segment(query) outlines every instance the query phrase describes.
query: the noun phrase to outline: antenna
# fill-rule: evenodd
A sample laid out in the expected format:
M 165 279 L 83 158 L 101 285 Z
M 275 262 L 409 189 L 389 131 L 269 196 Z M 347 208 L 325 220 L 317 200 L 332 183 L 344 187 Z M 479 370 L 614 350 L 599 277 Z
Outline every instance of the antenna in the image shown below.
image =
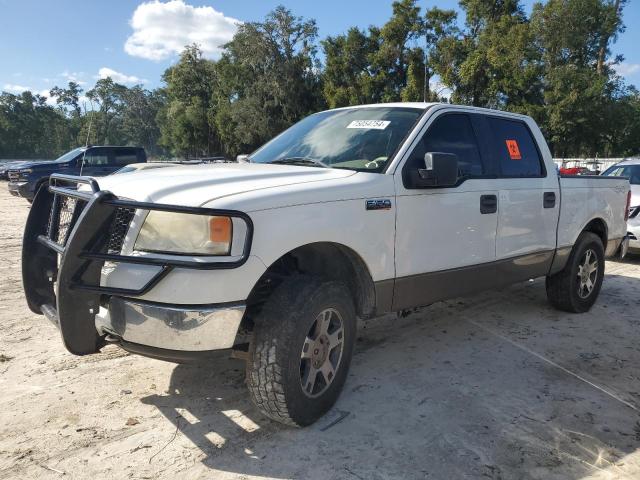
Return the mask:
M 425 30 L 425 49 L 423 57 L 424 67 L 423 90 L 423 102 L 427 103 L 427 92 L 429 87 L 428 82 L 428 63 L 427 65 L 428 59 L 428 40 L 427 33 Z
M 89 141 L 91 128 L 93 119 L 93 112 L 94 112 L 92 99 L 91 101 L 90 97 L 89 100 L 91 107 L 91 112 L 92 114 L 90 118 L 87 133 L 85 144 L 85 149 L 83 153 L 80 170 L 80 176 L 82 176 L 82 172 L 84 165 L 86 153 Z M 86 100 L 83 104 L 84 109 L 85 113 L 85 118 L 87 114 L 86 105 Z

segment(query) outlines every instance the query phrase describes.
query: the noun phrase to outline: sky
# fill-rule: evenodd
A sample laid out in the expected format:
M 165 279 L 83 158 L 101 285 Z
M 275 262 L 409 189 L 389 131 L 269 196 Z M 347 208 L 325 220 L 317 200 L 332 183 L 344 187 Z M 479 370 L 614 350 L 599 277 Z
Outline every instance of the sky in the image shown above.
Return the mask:
M 351 26 L 365 28 L 371 25 L 382 25 L 391 16 L 391 0 L 169 0 L 144 2 L 131 0 L 0 0 L 0 90 L 18 93 L 27 89 L 46 96 L 53 86 L 65 86 L 70 81 L 77 81 L 85 90 L 92 87 L 97 79 L 110 76 L 116 81 L 127 85 L 142 84 L 149 89 L 161 86 L 161 76 L 165 69 L 176 61 L 185 44 L 198 43 L 209 58 L 218 59 L 221 45 L 232 38 L 238 22 L 259 21 L 280 3 L 291 9 L 295 15 L 316 19 L 320 38 L 345 32 Z M 640 85 L 640 3 L 631 0 L 624 9 L 624 22 L 628 27 L 613 47 L 613 54 L 623 54 L 625 61 L 616 68 L 629 84 Z M 418 0 L 423 11 L 432 6 L 457 9 L 457 0 Z M 530 13 L 533 0 L 523 0 L 525 10 Z

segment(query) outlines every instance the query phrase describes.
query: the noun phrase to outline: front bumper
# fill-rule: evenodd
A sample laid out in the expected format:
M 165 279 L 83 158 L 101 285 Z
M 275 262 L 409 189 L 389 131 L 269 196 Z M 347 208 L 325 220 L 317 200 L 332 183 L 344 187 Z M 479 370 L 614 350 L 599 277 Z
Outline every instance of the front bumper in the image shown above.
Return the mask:
M 96 316 L 96 330 L 103 335 L 109 335 L 127 342 L 144 345 L 160 349 L 198 352 L 225 349 L 233 347 L 236 335 L 245 311 L 245 305 L 241 303 L 204 306 L 170 305 L 138 301 L 116 297 L 111 297 L 108 310 L 104 306 Z
M 176 351 L 203 351 L 231 347 L 244 312 L 244 305 L 182 306 L 173 306 L 134 300 L 155 288 L 173 269 L 188 270 L 218 270 L 239 268 L 249 257 L 253 227 L 250 218 L 242 212 L 177 206 L 122 200 L 109 192 L 100 190 L 95 180 L 85 177 L 74 177 L 54 174 L 48 188 L 41 188 L 35 198 L 25 227 L 22 257 L 23 284 L 28 305 L 36 313 L 42 313 L 59 326 L 66 349 L 77 355 L 94 353 L 104 346 L 108 335 L 125 348 L 129 345 Z M 246 223 L 247 232 L 242 255 L 235 261 L 201 261 L 143 256 L 124 255 L 111 250 L 113 227 L 119 225 L 121 209 L 170 211 L 206 215 L 224 215 L 241 219 Z M 101 285 L 101 275 L 105 262 L 159 266 L 157 273 L 139 288 Z M 77 200 L 71 212 L 63 207 L 70 198 Z M 76 186 L 81 183 L 89 185 L 92 191 L 79 191 Z M 74 184 L 74 188 L 58 186 L 58 181 Z
M 640 249 L 640 214 L 636 211 L 635 215 L 628 219 L 627 227 L 629 242 L 629 249 L 634 251 L 636 254 Z
M 8 182 L 8 190 L 11 195 L 21 197 L 31 197 L 30 193 L 28 189 L 28 182 Z

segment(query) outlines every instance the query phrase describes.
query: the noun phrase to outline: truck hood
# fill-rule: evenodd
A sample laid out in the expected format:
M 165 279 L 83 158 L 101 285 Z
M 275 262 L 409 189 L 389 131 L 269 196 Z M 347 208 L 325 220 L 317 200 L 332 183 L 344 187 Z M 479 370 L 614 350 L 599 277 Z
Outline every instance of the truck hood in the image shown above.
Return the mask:
M 305 183 L 324 182 L 346 178 L 355 175 L 355 171 L 338 169 L 297 166 L 247 163 L 239 164 L 226 164 L 198 165 L 191 166 L 179 165 L 172 167 L 145 170 L 109 176 L 97 179 L 101 189 L 110 191 L 117 196 L 134 200 L 189 206 L 200 206 L 221 198 L 248 192 Z
M 51 164 L 52 166 L 53 161 L 49 160 L 40 160 L 38 161 L 27 161 L 11 162 L 8 166 L 8 170 L 29 169 L 52 169 Z

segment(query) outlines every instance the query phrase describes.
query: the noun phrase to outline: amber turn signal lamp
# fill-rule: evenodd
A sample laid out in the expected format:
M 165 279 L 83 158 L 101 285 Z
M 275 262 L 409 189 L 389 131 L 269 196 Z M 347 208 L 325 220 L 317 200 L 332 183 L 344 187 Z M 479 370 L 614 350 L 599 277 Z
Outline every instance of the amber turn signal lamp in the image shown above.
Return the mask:
M 211 217 L 209 220 L 209 225 L 210 239 L 212 242 L 223 243 L 230 243 L 232 235 L 232 222 L 231 218 L 227 217 Z

